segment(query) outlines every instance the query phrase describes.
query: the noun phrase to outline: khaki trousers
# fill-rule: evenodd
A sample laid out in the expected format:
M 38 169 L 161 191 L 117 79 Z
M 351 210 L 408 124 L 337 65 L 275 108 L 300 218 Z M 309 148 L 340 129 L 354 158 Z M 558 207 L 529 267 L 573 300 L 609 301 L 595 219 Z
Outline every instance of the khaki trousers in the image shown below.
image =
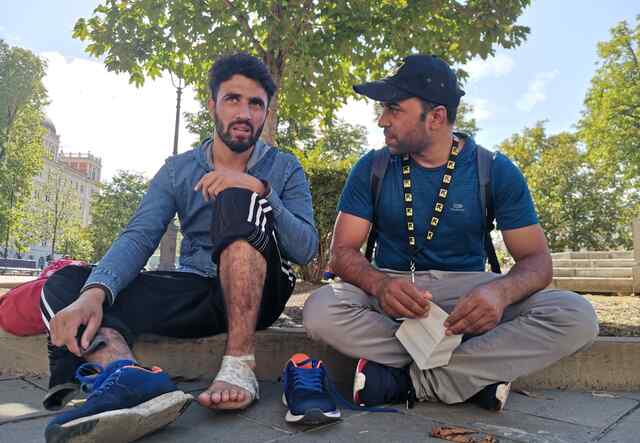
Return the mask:
M 550 365 L 592 343 L 598 333 L 597 317 L 589 301 L 577 294 L 562 290 L 548 289 L 533 294 L 522 301 L 506 308 L 500 323 L 496 328 L 484 334 L 467 339 L 455 350 L 447 366 L 423 371 L 411 363 L 410 374 L 419 400 L 439 401 L 449 404 L 465 401 L 486 386 L 498 382 L 509 382 Z M 376 299 L 350 283 L 338 282 L 321 288 L 314 292 L 305 303 L 303 315 L 306 332 L 312 338 L 326 343 L 345 355 L 355 358 L 363 358 L 393 367 L 404 367 L 413 361 L 395 335 L 400 323 L 383 313 Z M 500 276 L 489 272 L 459 272 L 425 271 L 416 273 L 416 286 L 430 291 L 436 304 L 449 313 L 453 310 L 457 301 L 475 287 Z M 407 278 L 406 273 L 384 271 L 390 276 Z

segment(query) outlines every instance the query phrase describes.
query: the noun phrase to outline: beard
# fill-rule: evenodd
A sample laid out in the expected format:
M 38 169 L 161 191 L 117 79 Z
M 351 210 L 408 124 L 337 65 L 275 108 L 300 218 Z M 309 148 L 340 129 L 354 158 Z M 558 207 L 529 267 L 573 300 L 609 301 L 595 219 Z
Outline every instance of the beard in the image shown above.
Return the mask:
M 392 143 L 394 144 L 389 143 L 388 146 L 390 150 L 393 154 L 418 154 L 429 148 L 432 144 L 433 140 L 431 136 L 427 134 L 422 125 L 416 125 L 416 127 L 410 132 L 401 138 L 397 136 L 392 137 L 396 140 Z M 388 130 L 384 129 L 385 136 L 388 136 Z
M 249 120 L 238 120 L 231 123 L 225 128 L 224 124 L 215 111 L 214 116 L 215 132 L 220 138 L 230 149 L 236 153 L 243 153 L 252 147 L 260 137 L 264 127 L 264 122 L 256 131 Z M 250 136 L 245 140 L 241 140 L 234 138 L 230 131 L 233 126 L 239 124 L 247 126 L 250 130 Z

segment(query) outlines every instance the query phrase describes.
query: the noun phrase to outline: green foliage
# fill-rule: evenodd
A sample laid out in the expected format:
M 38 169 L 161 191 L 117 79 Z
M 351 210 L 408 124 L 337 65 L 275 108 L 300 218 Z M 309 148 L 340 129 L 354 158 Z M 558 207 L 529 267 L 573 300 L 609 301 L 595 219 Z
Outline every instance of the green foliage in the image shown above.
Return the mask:
M 336 165 L 331 166 L 318 164 L 314 166 L 308 165 L 305 169 L 311 188 L 316 225 L 320 238 L 318 254 L 311 263 L 301 268 L 300 272 L 303 279 L 307 281 L 319 282 L 329 259 L 330 248 L 334 223 L 337 215 L 337 206 L 339 197 L 349 172 L 349 168 L 344 165 L 340 166 Z
M 533 128 L 526 128 L 522 134 L 515 134 L 500 145 L 500 150 L 510 157 L 520 167 L 527 179 L 537 210 L 541 225 L 545 231 L 551 249 L 555 251 L 588 249 L 593 250 L 605 250 L 631 247 L 631 217 L 640 207 L 640 194 L 637 189 L 629 189 L 624 180 L 612 179 L 610 175 L 593 167 L 580 149 L 576 135 L 564 132 L 550 137 L 546 135 L 544 123 L 540 122 Z
M 92 220 L 88 235 L 93 248 L 93 260 L 97 261 L 104 255 L 112 243 L 127 224 L 138 206 L 147 189 L 148 183 L 142 175 L 126 171 L 118 171 L 109 183 L 102 184 L 99 192 L 94 195 L 91 207 Z
M 451 62 L 464 63 L 477 55 L 485 58 L 493 54 L 497 47 L 512 48 L 522 44 L 529 30 L 515 23 L 530 0 L 477 0 L 466 2 L 451 0 L 425 3 L 417 0 L 339 0 L 315 1 L 251 0 L 242 2 L 229 0 L 149 0 L 134 2 L 119 0 L 104 0 L 91 17 L 78 20 L 74 29 L 74 37 L 88 42 L 87 51 L 97 57 L 104 57 L 105 66 L 112 71 L 129 73 L 131 82 L 140 86 L 146 77 L 153 78 L 166 71 L 175 73 L 189 84 L 199 86 L 201 99 L 206 96 L 206 72 L 218 54 L 245 51 L 260 57 L 268 67 L 280 91 L 272 102 L 264 136 L 267 141 L 273 142 L 279 123 L 294 120 L 304 126 L 321 117 L 331 122 L 335 113 L 353 94 L 352 85 L 372 77 L 380 78 L 400 57 L 413 52 L 435 53 Z
M 635 28 L 632 28 L 624 21 L 612 28 L 610 40 L 598 44 L 598 52 L 600 59 L 596 73 L 593 78 L 585 99 L 585 109 L 579 125 L 579 135 L 586 144 L 590 161 L 601 169 L 607 168 L 611 175 L 622 173 L 629 179 L 637 177 L 640 173 L 640 65 L 638 60 L 640 47 L 640 16 L 637 17 Z
M 461 132 L 465 133 L 473 137 L 476 136 L 480 129 L 477 125 L 476 120 L 471 115 L 473 111 L 473 106 L 462 99 L 458 108 L 457 112 L 457 116 L 455 126 L 455 130 Z
M 70 231 L 81 225 L 82 216 L 80 204 L 81 198 L 71 180 L 62 169 L 62 165 L 51 165 L 42 172 L 43 180 L 36 184 L 33 195 L 29 203 L 29 210 L 32 215 L 28 221 L 29 225 L 28 236 L 31 240 L 46 241 L 51 244 L 51 256 L 65 251 L 60 239 L 71 236 Z
M 79 223 L 75 223 L 67 227 L 60 238 L 60 247 L 58 251 L 64 255 L 72 257 L 74 259 L 89 262 L 93 262 L 94 252 L 90 236 L 90 232 L 88 228 L 83 228 Z
M 22 236 L 19 230 L 22 218 L 26 215 L 25 206 L 30 198 L 33 178 L 41 168 L 44 154 L 43 137 L 45 130 L 42 125 L 43 117 L 42 108 L 46 101 L 46 92 L 41 80 L 44 75 L 45 63 L 29 51 L 19 48 L 11 48 L 0 39 L 0 233 L 3 246 L 15 248 L 19 251 L 23 251 Z
M 11 136 L 11 132 L 22 110 L 26 108 L 31 108 L 32 112 L 40 112 L 47 101 L 46 91 L 42 83 L 45 72 L 46 65 L 44 61 L 28 50 L 17 47 L 9 47 L 4 41 L 0 39 L 0 162 L 4 161 L 7 154 L 7 143 Z

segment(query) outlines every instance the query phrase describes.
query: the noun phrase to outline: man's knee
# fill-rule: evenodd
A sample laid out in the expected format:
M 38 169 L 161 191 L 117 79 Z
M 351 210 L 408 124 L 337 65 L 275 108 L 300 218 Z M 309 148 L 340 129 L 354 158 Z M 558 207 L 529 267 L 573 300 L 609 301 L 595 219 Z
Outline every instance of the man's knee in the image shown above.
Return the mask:
M 312 293 L 305 302 L 303 310 L 303 323 L 308 336 L 314 340 L 322 340 L 333 327 L 331 319 L 331 310 L 335 300 L 334 290 L 332 285 L 325 285 Z
M 272 209 L 267 200 L 246 189 L 236 188 L 229 188 L 218 194 L 213 204 L 214 209 L 211 227 L 211 238 L 213 243 L 212 258 L 218 264 L 222 252 L 228 249 L 233 244 L 241 242 L 233 247 L 245 253 L 252 253 L 247 249 L 240 249 L 249 246 L 266 257 L 274 239 L 273 230 Z
M 598 319 L 594 309 L 590 302 L 584 297 L 573 292 L 560 290 L 553 290 L 550 295 L 556 308 L 552 313 L 553 322 L 557 327 L 562 328 L 564 339 L 560 345 L 567 348 L 566 352 L 573 352 L 591 344 L 598 335 L 599 331 Z
M 75 301 L 80 296 L 80 291 L 84 285 L 90 273 L 90 268 L 77 266 L 68 266 L 59 270 L 49 277 L 43 287 L 41 297 L 41 306 L 44 310 L 57 312 Z

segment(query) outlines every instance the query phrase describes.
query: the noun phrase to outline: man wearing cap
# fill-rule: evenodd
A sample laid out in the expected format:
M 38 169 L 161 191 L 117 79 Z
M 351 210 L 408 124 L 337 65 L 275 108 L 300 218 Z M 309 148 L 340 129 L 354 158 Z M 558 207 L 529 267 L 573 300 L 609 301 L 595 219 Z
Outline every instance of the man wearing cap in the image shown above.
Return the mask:
M 386 79 L 354 86 L 356 92 L 382 103 L 384 109 L 377 124 L 383 128 L 390 157 L 375 198 L 372 183 L 372 169 L 377 151 L 368 152 L 353 168 L 341 195 L 333 238 L 331 268 L 342 280 L 321 288 L 311 295 L 304 306 L 304 325 L 311 338 L 323 341 L 347 356 L 358 358 L 354 388 L 354 401 L 369 406 L 386 403 L 410 401 L 439 401 L 449 404 L 471 401 L 490 410 L 503 409 L 512 380 L 543 368 L 591 343 L 599 331 L 593 307 L 576 293 L 546 288 L 552 280 L 552 263 L 544 233 L 540 227 L 526 181 L 516 166 L 506 157 L 498 152 L 490 163 L 490 195 L 498 228 L 516 264 L 505 275 L 485 271 L 485 218 L 481 205 L 476 156 L 479 148 L 470 136 L 452 131 L 462 91 L 454 73 L 442 59 L 427 55 L 410 55 Z M 454 350 L 448 365 L 421 371 L 395 335 L 402 318 L 428 317 L 431 301 L 450 314 L 444 324 L 447 335 L 464 334 L 462 344 Z M 373 225 L 377 234 L 373 265 L 360 251 Z

